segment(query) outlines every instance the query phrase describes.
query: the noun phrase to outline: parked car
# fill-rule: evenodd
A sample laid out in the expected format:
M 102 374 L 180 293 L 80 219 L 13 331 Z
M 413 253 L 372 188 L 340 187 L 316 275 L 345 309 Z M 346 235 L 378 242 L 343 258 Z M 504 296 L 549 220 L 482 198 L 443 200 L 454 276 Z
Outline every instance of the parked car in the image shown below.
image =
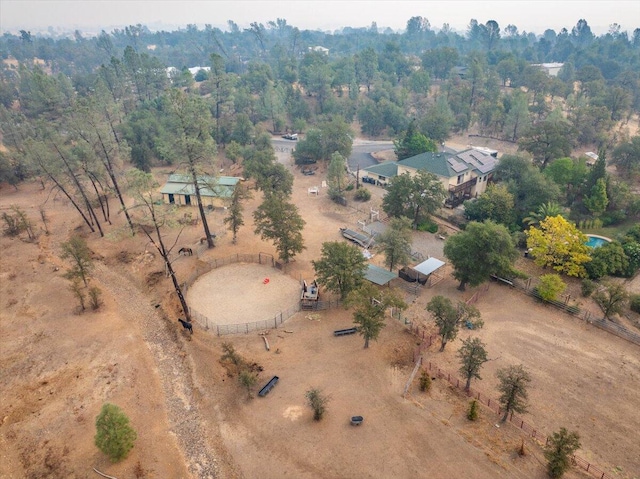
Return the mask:
M 298 140 L 298 135 L 294 133 L 292 134 L 288 134 L 282 135 L 283 140 L 284 139 L 291 140 L 295 141 Z

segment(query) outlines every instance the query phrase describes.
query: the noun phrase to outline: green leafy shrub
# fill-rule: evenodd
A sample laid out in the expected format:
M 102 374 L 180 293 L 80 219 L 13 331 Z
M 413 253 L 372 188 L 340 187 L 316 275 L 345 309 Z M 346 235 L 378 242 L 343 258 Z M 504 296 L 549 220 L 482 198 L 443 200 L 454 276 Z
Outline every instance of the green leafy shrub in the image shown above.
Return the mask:
M 582 280 L 581 285 L 581 293 L 583 297 L 589 297 L 595 291 L 597 287 L 597 283 L 590 279 L 586 278 Z
M 256 383 L 257 383 L 258 379 L 257 375 L 248 368 L 241 370 L 238 376 L 238 380 L 240 385 L 247 391 L 247 397 L 249 400 L 252 396 L 252 390 Z
M 541 298 L 545 301 L 553 301 L 566 289 L 566 284 L 562 280 L 558 274 L 547 274 L 540 277 L 540 282 L 536 289 Z
M 631 310 L 635 312 L 640 314 L 640 294 L 635 294 L 630 297 L 629 305 Z
M 360 188 L 355 192 L 354 197 L 354 199 L 360 201 L 367 201 L 371 199 L 371 194 L 369 190 L 365 188 Z
M 471 421 L 475 421 L 478 419 L 479 413 L 478 403 L 477 400 L 473 400 L 470 404 L 467 413 L 467 418 Z
M 94 286 L 92 286 L 89 290 L 89 295 L 90 305 L 93 310 L 98 310 L 101 304 L 102 304 L 101 297 L 102 292 L 98 287 Z
M 429 391 L 431 384 L 432 380 L 428 372 L 429 371 L 423 370 L 420 377 L 419 382 L 420 391 L 425 392 Z
M 438 227 L 437 223 L 428 220 L 422 223 L 421 223 L 417 226 L 417 230 L 420 231 L 425 232 L 435 233 L 438 231 Z
M 352 191 L 354 189 L 354 185 L 353 183 L 349 183 L 345 188 L 346 191 Z
M 133 447 L 137 436 L 136 432 L 129 424 L 129 420 L 125 413 L 117 406 L 109 403 L 105 403 L 96 419 L 96 434 L 94 440 L 97 447 L 110 458 L 112 462 L 117 462 L 125 458 Z
M 511 233 L 512 238 L 516 247 L 519 248 L 524 249 L 527 247 L 526 244 L 526 240 L 527 238 L 525 233 L 521 231 L 518 231 Z
M 624 211 L 620 210 L 615 210 L 617 211 L 613 211 L 605 212 L 601 218 L 603 227 L 619 224 L 623 222 L 627 219 L 628 215 Z
M 316 421 L 320 421 L 323 417 L 326 411 L 326 406 L 329 400 L 329 397 L 323 394 L 321 390 L 314 388 L 312 388 L 305 393 L 308 403 L 314 413 L 313 418 Z

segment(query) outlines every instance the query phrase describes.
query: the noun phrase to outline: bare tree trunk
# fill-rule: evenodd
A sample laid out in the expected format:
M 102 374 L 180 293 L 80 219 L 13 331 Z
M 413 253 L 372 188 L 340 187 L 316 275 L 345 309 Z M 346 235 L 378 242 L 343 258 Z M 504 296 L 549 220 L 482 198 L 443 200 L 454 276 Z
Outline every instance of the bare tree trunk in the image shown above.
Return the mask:
M 190 171 L 198 204 L 199 211 L 203 226 L 207 243 L 209 249 L 215 247 L 210 231 L 205 213 L 204 207 L 201 199 L 200 188 L 198 181 L 197 174 L 194 166 L 192 162 L 190 162 Z
M 110 224 L 112 224 L 109 218 L 108 205 L 106 208 L 104 202 L 103 204 L 103 199 L 106 198 L 106 195 L 100 193 L 96 184 L 100 184 L 100 189 L 104 191 L 104 189 L 95 175 L 91 173 L 85 169 L 85 173 L 89 179 L 92 185 L 102 212 L 104 220 Z
M 84 201 L 91 218 L 94 220 L 99 231 L 101 237 L 105 237 L 101 227 L 100 223 L 90 202 L 82 186 L 68 163 L 66 158 L 55 143 L 53 143 L 54 148 L 58 153 L 68 171 L 69 175 L 72 179 L 76 186 Z
M 135 230 L 130 216 L 119 187 L 112 162 L 105 145 L 99 133 L 97 133 L 104 154 L 104 158 L 103 163 L 108 174 L 111 180 L 113 186 L 115 190 L 128 224 L 133 236 L 135 236 Z M 116 139 L 117 142 L 117 136 Z
M 47 176 L 54 184 L 67 198 L 78 212 L 89 228 L 90 228 L 91 232 L 96 232 L 90 220 L 86 216 L 82 210 L 69 193 L 53 174 L 47 170 L 43 163 L 38 160 L 40 166 Z
M 155 216 L 155 212 L 151 208 L 151 213 L 153 224 L 157 239 L 154 239 L 146 229 L 142 228 L 145 234 L 157 250 L 163 259 L 169 275 L 171 277 L 173 285 L 181 305 L 184 314 L 187 321 L 190 322 L 191 318 L 189 308 L 171 263 L 169 256 L 169 252 L 166 248 L 163 241 L 158 222 Z

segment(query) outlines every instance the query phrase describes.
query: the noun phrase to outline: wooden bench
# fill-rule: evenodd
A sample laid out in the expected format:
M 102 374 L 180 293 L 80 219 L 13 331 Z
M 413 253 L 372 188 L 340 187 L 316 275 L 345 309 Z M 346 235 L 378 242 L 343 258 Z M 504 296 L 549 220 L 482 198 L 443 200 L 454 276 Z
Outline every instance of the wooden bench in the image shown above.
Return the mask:
M 334 331 L 334 336 L 342 336 L 347 335 L 354 334 L 357 332 L 357 328 L 353 327 L 355 328 L 352 328 L 337 330 Z
M 269 382 L 259 391 L 258 396 L 262 397 L 266 396 L 270 391 L 277 383 L 279 379 L 279 377 L 277 376 L 273 376 Z

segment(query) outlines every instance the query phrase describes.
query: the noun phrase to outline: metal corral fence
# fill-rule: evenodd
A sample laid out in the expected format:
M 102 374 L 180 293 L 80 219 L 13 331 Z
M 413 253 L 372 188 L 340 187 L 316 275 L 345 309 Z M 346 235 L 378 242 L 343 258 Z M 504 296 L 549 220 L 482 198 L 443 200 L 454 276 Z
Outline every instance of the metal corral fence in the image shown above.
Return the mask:
M 219 325 L 210 319 L 205 315 L 200 313 L 191 307 L 190 312 L 192 319 L 206 330 L 213 329 L 218 336 L 232 334 L 237 334 L 242 333 L 247 334 L 252 331 L 276 328 L 300 310 L 300 305 L 298 302 L 295 306 L 279 312 L 272 317 L 260 321 L 223 325 Z M 198 277 L 222 266 L 237 263 L 255 263 L 267 265 L 276 268 L 276 263 L 273 255 L 265 253 L 249 254 L 237 253 L 237 254 L 221 258 L 213 259 L 198 267 L 194 273 L 181 285 L 185 295 L 189 288 Z
M 507 420 L 513 425 L 523 430 L 526 434 L 539 441 L 544 441 L 545 447 L 551 439 L 544 433 L 527 423 L 521 418 L 510 412 Z M 458 389 L 463 390 L 467 382 L 460 379 L 455 375 L 441 369 L 430 362 L 423 362 L 422 365 L 431 374 L 438 378 L 445 379 L 453 386 Z M 491 410 L 498 416 L 504 413 L 498 401 L 487 396 L 473 388 L 471 388 L 466 394 Z M 600 479 L 615 479 L 596 465 L 592 464 L 578 456 L 574 454 L 573 459 L 573 463 L 594 476 Z M 420 356 L 419 361 L 423 360 Z
M 565 296 L 565 301 L 548 301 L 541 298 L 537 291 L 537 282 L 532 281 L 532 278 L 525 280 L 516 279 L 510 280 L 493 276 L 492 279 L 503 284 L 516 288 L 531 296 L 536 298 L 545 303 L 562 310 L 586 322 L 635 344 L 640 345 L 640 334 L 639 334 L 613 322 L 604 318 L 599 318 L 588 311 L 583 311 L 575 304 L 570 304 L 570 296 Z
M 238 253 L 233 255 L 222 258 L 218 258 L 210 260 L 199 265 L 194 273 L 184 282 L 182 286 L 186 292 L 188 289 L 198 277 L 222 266 L 237 263 L 256 263 L 275 267 L 275 260 L 273 255 L 265 253 L 249 254 Z
M 192 319 L 201 325 L 205 329 L 215 331 L 216 335 L 219 336 L 234 334 L 248 334 L 249 332 L 258 331 L 269 329 L 276 329 L 292 316 L 300 310 L 299 305 L 279 312 L 271 318 L 259 321 L 224 325 L 215 324 L 206 316 L 191 308 Z
M 190 312 L 193 320 L 207 330 L 211 329 L 216 331 L 217 336 L 242 333 L 247 334 L 252 331 L 256 331 L 268 329 L 276 329 L 288 319 L 302 309 L 299 301 L 296 305 L 278 313 L 272 317 L 260 321 L 221 325 L 217 324 L 205 315 L 190 307 Z M 255 263 L 267 265 L 282 271 L 282 267 L 271 254 L 264 253 L 250 254 L 238 253 L 233 255 L 208 261 L 203 265 L 198 266 L 196 271 L 181 285 L 185 294 L 196 279 L 209 272 L 222 266 L 237 263 Z M 327 301 L 319 301 L 306 305 L 305 310 L 326 310 L 340 306 L 343 303 L 339 300 L 331 300 Z M 299 281 L 299 278 L 293 278 Z
M 308 310 L 326 310 L 338 307 L 342 305 L 342 301 L 338 299 L 339 300 L 331 300 L 325 301 L 319 300 L 312 303 L 308 303 L 301 309 Z

